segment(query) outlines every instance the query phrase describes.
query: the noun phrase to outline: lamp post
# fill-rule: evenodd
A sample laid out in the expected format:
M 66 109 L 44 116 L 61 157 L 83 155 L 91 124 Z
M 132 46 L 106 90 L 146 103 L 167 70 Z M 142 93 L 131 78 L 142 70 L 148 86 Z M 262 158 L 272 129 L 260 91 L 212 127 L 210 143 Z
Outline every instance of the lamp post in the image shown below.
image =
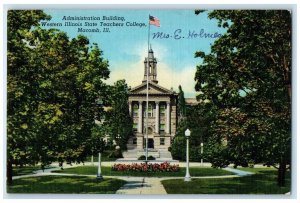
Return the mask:
M 184 180 L 185 181 L 191 181 L 191 177 L 189 171 L 189 139 L 191 132 L 188 128 L 185 132 L 186 140 L 187 138 L 186 145 L 186 174 Z
M 103 178 L 101 172 L 101 153 L 99 150 L 98 155 L 98 165 L 97 178 L 98 180 L 102 180 Z M 103 103 L 104 103 L 101 97 L 100 96 L 97 100 L 96 98 L 96 105 L 99 106 L 97 107 L 101 109 L 103 107 Z M 92 166 L 94 163 L 93 156 L 93 152 L 92 155 Z M 98 117 L 99 121 L 101 121 L 101 116 Z M 96 116 L 95 120 L 95 122 L 97 118 Z
M 203 147 L 204 145 L 202 141 L 200 145 L 201 147 L 201 152 L 200 150 L 201 154 L 201 166 L 203 166 L 203 155 L 202 157 L 203 153 Z
M 98 155 L 98 165 L 97 178 L 98 180 L 102 180 L 103 178 L 102 174 L 101 173 L 101 152 L 99 152 Z

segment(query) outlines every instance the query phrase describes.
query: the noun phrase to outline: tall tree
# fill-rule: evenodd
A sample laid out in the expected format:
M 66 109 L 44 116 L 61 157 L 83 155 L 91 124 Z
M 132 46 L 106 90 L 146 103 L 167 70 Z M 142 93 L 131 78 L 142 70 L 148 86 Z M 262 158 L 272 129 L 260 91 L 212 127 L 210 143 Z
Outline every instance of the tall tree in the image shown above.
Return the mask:
M 28 163 L 34 163 L 39 159 L 30 143 L 33 143 L 35 136 L 32 129 L 28 129 L 28 121 L 32 120 L 33 114 L 32 116 L 33 109 L 37 107 L 34 99 L 35 93 L 31 87 L 32 83 L 35 81 L 32 74 L 35 70 L 30 63 L 30 54 L 31 50 L 27 43 L 23 41 L 25 33 L 29 32 L 32 26 L 37 26 L 39 21 L 42 20 L 51 18 L 41 11 L 35 10 L 29 11 L 19 11 L 9 10 L 7 18 L 7 99 L 7 171 L 8 183 L 12 183 L 12 163 L 22 165 Z M 29 130 L 31 131 L 30 136 L 28 134 Z
M 201 153 L 201 143 L 207 143 L 210 132 L 210 128 L 209 127 L 214 115 L 214 110 L 210 103 L 200 102 L 200 104 L 193 106 L 187 106 L 185 102 L 184 94 L 180 85 L 179 88 L 179 96 L 178 100 L 181 100 L 180 108 L 182 112 L 182 119 L 180 119 L 179 123 L 176 130 L 176 134 L 172 143 L 170 150 L 174 159 L 185 160 L 186 152 L 185 146 L 186 146 L 185 130 L 188 128 L 191 130 L 190 145 L 190 149 L 191 153 L 190 157 L 191 161 L 200 161 L 203 156 Z
M 110 130 L 111 139 L 116 140 L 118 146 L 120 146 L 121 150 L 123 150 L 128 149 L 126 145 L 129 138 L 129 137 L 133 135 L 133 123 L 129 113 L 128 98 L 128 87 L 125 81 L 126 80 L 120 80 L 116 82 L 115 81 L 114 85 L 110 87 L 111 97 L 110 96 L 111 107 L 112 107 L 110 111 L 109 110 L 107 116 L 107 120 Z
M 179 121 L 180 121 L 185 117 L 186 113 L 186 106 L 184 92 L 182 89 L 181 85 L 179 85 L 178 101 L 178 105 Z
M 210 53 L 206 54 L 200 51 L 195 55 L 204 59 L 203 64 L 197 66 L 197 71 L 195 76 L 196 84 L 196 89 L 199 93 L 198 99 L 207 100 L 217 107 L 217 118 L 213 124 L 214 132 L 211 142 L 212 146 L 219 146 L 224 149 L 226 156 L 222 155 L 223 161 L 216 161 L 217 165 L 225 165 L 224 161 L 241 165 L 251 162 L 257 163 L 262 162 L 278 168 L 278 186 L 284 185 L 285 170 L 291 163 L 291 13 L 286 10 L 228 10 L 224 11 L 212 11 L 208 13 L 209 18 L 214 18 L 219 21 L 218 26 L 227 28 L 227 32 L 212 45 Z M 211 153 L 215 157 L 221 153 Z M 227 144 L 224 148 L 224 139 Z M 197 15 L 202 11 L 196 11 Z
M 70 40 L 65 33 L 55 29 L 44 30 L 38 27 L 38 20 L 50 18 L 41 11 L 21 11 L 9 11 L 8 20 L 8 27 L 13 29 L 8 32 L 8 84 L 7 149 L 8 183 L 11 183 L 11 172 L 12 164 L 26 164 L 40 162 L 44 166 L 54 161 L 71 163 L 83 161 L 89 149 L 87 141 L 95 124 L 96 99 L 105 95 L 106 86 L 103 81 L 109 77 L 108 62 L 102 58 L 100 50 L 96 44 L 90 47 L 89 40 L 82 35 Z M 13 25 L 21 23 L 16 30 Z M 20 22 L 14 22 L 21 18 Z

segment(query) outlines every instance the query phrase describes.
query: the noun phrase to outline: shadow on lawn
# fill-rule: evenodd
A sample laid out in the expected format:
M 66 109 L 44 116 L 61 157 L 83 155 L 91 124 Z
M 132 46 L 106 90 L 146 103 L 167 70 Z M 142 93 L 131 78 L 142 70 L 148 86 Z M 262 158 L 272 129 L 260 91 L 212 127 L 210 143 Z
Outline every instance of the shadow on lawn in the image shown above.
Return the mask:
M 283 194 L 290 191 L 290 180 L 291 179 L 287 178 L 286 187 L 278 187 L 276 180 L 276 173 L 273 171 L 263 171 L 262 173 L 244 177 L 234 178 L 212 179 L 194 179 L 190 182 L 185 182 L 182 180 L 168 180 L 162 181 L 162 182 L 168 194 Z
M 51 176 L 41 176 L 39 177 L 35 177 L 25 178 L 13 180 L 13 185 L 7 187 L 8 194 L 9 193 L 53 193 L 74 194 L 85 193 L 85 194 L 89 193 L 94 194 L 98 193 L 103 194 L 114 194 L 122 185 L 126 183 L 126 181 L 116 179 L 112 179 L 108 178 L 101 181 L 99 181 L 95 178 L 87 177 L 73 177 Z

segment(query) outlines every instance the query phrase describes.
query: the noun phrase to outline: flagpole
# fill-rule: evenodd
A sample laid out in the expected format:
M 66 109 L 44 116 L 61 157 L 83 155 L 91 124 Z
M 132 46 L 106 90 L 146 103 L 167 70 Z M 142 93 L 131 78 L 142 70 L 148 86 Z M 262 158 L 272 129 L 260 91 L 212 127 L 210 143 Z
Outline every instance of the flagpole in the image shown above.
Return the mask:
M 149 53 L 150 49 L 149 51 L 150 41 L 150 15 L 149 13 L 148 22 L 148 51 L 147 68 L 147 82 L 146 99 L 146 156 L 145 154 L 146 164 L 148 161 L 148 111 L 149 95 L 149 70 L 150 66 L 149 61 Z

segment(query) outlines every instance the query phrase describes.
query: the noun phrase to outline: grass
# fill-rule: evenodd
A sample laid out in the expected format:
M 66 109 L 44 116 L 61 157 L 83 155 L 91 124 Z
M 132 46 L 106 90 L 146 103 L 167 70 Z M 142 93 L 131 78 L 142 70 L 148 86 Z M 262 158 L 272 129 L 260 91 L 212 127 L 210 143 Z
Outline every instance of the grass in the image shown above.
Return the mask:
M 13 167 L 13 176 L 25 175 L 29 174 L 33 174 L 33 171 L 40 170 L 41 170 L 41 166 L 40 165 L 37 165 L 33 166 L 24 166 L 20 167 L 20 166 Z M 49 168 L 51 167 L 47 167 L 45 168 Z
M 101 161 L 114 161 L 118 158 L 110 157 L 108 156 L 114 151 L 112 150 L 108 150 L 101 153 Z M 96 153 L 93 157 L 93 161 L 96 162 L 98 162 L 98 156 Z M 91 160 L 91 156 L 88 156 L 86 160 L 88 162 L 92 161 Z
M 44 193 L 69 194 L 73 193 L 78 194 L 114 194 L 122 185 L 126 183 L 126 181 L 117 179 L 106 178 L 102 181 L 98 181 L 95 177 L 85 177 L 55 176 L 42 176 L 36 177 L 24 178 L 13 180 L 13 184 L 7 187 L 7 193 Z
M 278 172 L 276 171 L 278 170 L 273 167 L 270 167 L 256 168 L 240 167 L 236 168 L 239 170 L 250 172 L 252 172 L 258 174 L 264 173 L 266 171 L 272 171 L 276 172 L 274 171 Z
M 194 179 L 190 182 L 184 182 L 183 179 L 169 180 L 163 180 L 162 182 L 168 194 L 282 194 L 286 193 L 290 191 L 291 182 L 290 177 L 290 172 L 287 172 L 286 177 L 286 187 L 277 187 L 277 171 L 269 168 L 240 168 L 238 169 L 254 172 L 255 174 L 250 176 L 235 178 L 211 179 Z
M 130 172 L 124 171 L 126 172 L 115 171 L 111 170 L 111 167 L 101 167 L 102 171 L 102 174 L 108 176 L 136 176 L 157 177 L 184 177 L 185 175 L 185 167 L 179 168 L 181 169 L 177 172 Z M 190 171 L 191 176 L 215 176 L 228 175 L 232 175 L 233 173 L 220 169 L 208 168 L 192 167 L 191 166 Z M 93 175 L 97 173 L 97 166 L 78 166 L 80 167 L 69 168 L 62 170 L 58 170 L 53 172 L 62 173 L 74 174 L 87 175 Z

